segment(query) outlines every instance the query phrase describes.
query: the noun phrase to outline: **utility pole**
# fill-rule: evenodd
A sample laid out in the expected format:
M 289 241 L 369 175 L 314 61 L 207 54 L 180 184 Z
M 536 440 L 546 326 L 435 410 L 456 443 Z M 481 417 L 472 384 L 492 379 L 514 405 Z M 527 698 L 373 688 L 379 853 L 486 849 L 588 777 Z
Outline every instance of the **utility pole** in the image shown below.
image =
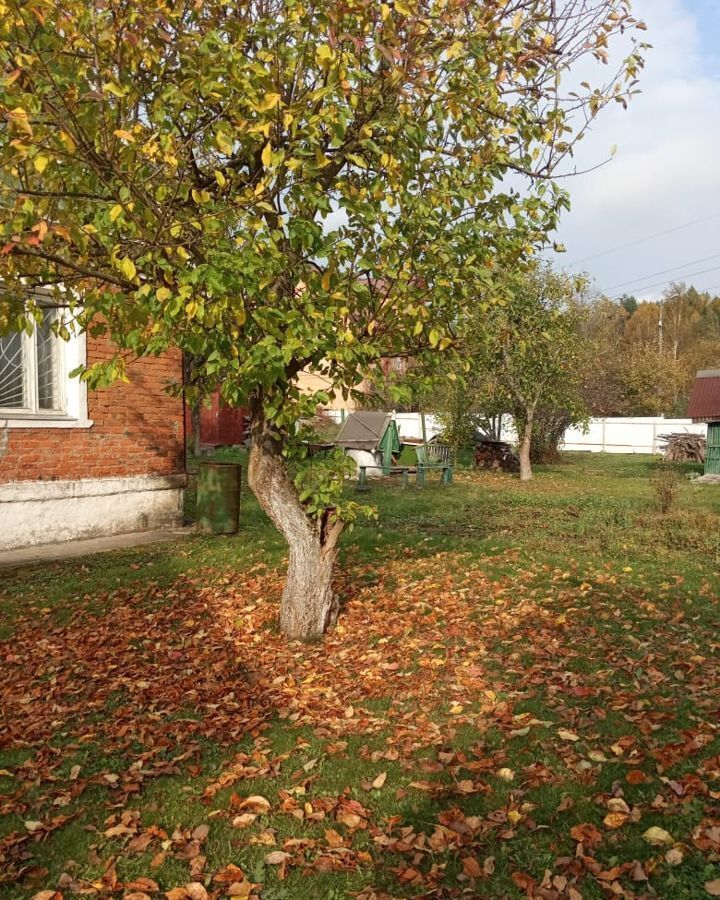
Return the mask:
M 662 298 L 659 305 L 660 311 L 658 331 L 658 350 L 661 355 L 663 351 L 663 302 Z

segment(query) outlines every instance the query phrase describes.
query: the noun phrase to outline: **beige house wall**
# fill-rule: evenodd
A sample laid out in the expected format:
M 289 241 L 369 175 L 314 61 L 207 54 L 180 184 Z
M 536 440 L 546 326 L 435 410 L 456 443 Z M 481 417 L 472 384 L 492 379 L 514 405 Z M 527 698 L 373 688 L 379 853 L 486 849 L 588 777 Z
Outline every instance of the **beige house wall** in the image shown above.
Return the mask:
M 328 379 L 317 373 L 308 370 L 304 370 L 298 374 L 297 384 L 300 390 L 304 393 L 314 393 L 318 391 L 327 391 L 331 398 L 329 403 L 323 405 L 322 409 L 333 410 L 354 410 L 358 406 L 352 398 L 344 399 L 341 393 L 331 392 Z

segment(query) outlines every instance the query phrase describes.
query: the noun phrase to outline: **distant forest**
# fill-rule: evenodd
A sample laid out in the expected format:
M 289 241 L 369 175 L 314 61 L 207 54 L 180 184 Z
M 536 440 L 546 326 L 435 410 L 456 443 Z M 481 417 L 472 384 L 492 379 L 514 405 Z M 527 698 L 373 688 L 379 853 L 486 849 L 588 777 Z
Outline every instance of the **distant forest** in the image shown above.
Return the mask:
M 584 323 L 587 339 L 594 352 L 583 379 L 583 390 L 589 413 L 593 416 L 685 416 L 689 396 L 696 373 L 699 369 L 720 368 L 720 297 L 681 283 L 672 285 L 658 302 L 639 301 L 629 294 L 616 300 L 600 297 L 590 301 Z

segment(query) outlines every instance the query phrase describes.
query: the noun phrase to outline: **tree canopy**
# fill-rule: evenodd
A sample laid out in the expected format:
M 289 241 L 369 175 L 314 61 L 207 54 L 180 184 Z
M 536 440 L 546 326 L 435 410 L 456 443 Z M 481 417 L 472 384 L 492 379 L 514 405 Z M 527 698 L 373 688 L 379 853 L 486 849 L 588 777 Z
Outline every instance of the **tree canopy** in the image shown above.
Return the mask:
M 632 94 L 641 60 L 634 50 L 602 84 L 566 91 L 561 78 L 585 55 L 606 63 L 611 37 L 638 27 L 625 0 L 486 0 L 396 0 L 391 5 L 370 0 L 256 0 L 241 4 L 193 0 L 57 0 L 0 3 L 0 266 L 4 326 L 21 327 L 28 288 L 49 285 L 79 327 L 106 330 L 119 349 L 116 358 L 85 375 L 98 383 L 123 376 L 127 357 L 179 348 L 193 357 L 198 384 L 218 383 L 227 400 L 250 406 L 254 443 L 251 478 L 261 503 L 292 545 L 302 538 L 334 547 L 340 511 L 312 503 L 309 517 L 286 473 L 296 422 L 325 396 L 302 397 L 296 383 L 298 372 L 311 366 L 340 391 L 349 391 L 382 356 L 452 349 L 457 310 L 472 301 L 477 284 L 487 285 L 548 237 L 567 199 L 551 178 L 591 119 L 604 105 Z M 323 630 L 326 613 L 312 623 L 284 620 L 285 629 L 296 634 Z

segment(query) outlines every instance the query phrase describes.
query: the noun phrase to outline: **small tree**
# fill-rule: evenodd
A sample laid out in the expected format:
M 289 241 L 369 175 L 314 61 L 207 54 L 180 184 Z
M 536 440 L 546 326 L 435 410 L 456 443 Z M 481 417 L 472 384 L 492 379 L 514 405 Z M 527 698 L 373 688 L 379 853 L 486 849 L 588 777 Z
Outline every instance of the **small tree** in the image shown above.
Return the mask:
M 581 313 L 576 302 L 579 285 L 577 280 L 539 265 L 510 280 L 504 301 L 490 309 L 484 355 L 484 367 L 506 399 L 507 408 L 513 413 L 519 441 L 520 479 L 526 481 L 532 478 L 531 453 L 535 426 L 541 414 L 551 423 L 562 417 L 568 425 L 583 420 L 586 414 L 581 392 L 583 369 L 586 359 L 585 345 L 581 335 Z
M 294 638 L 321 634 L 338 612 L 331 581 L 339 536 L 355 505 L 303 478 L 295 424 L 328 398 L 323 391 L 307 398 L 298 390 L 297 375 L 308 366 L 324 376 L 330 390 L 348 393 L 382 357 L 451 349 L 458 312 L 474 300 L 473 284 L 491 285 L 494 273 L 514 263 L 553 228 L 566 197 L 548 180 L 600 107 L 631 94 L 641 59 L 633 53 L 605 85 L 569 96 L 560 87 L 562 75 L 585 55 L 607 62 L 609 38 L 636 26 L 626 0 L 536 0 L 473 2 L 466 0 L 345 0 L 310 4 L 297 0 L 253 0 L 249 3 L 67 0 L 52 4 L 6 0 L 0 4 L 0 277 L 19 292 L 36 285 L 56 286 L 58 304 L 67 304 L 78 328 L 105 330 L 119 348 L 115 359 L 84 374 L 96 383 L 123 376 L 127 358 L 177 347 L 202 364 L 197 379 L 220 382 L 225 400 L 250 409 L 252 439 L 248 480 L 261 505 L 289 543 L 289 570 L 281 607 L 281 628 Z M 529 177 L 530 189 L 521 197 L 505 178 L 513 171 Z M 4 311 L 15 328 L 25 321 Z

